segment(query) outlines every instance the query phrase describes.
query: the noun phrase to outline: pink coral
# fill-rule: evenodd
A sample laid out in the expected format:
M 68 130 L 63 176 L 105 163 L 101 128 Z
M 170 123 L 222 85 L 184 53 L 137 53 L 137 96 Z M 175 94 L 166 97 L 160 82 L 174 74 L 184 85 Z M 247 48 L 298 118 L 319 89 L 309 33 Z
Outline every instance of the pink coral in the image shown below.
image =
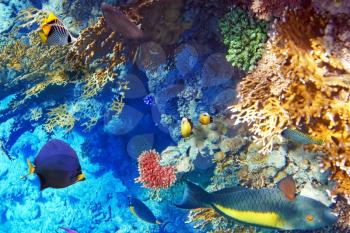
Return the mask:
M 160 159 L 160 155 L 154 150 L 145 151 L 139 156 L 138 161 L 138 167 L 140 176 L 134 181 L 143 183 L 144 187 L 155 189 L 165 188 L 169 188 L 176 180 L 175 167 L 171 166 L 164 166 L 164 167 L 159 164 Z

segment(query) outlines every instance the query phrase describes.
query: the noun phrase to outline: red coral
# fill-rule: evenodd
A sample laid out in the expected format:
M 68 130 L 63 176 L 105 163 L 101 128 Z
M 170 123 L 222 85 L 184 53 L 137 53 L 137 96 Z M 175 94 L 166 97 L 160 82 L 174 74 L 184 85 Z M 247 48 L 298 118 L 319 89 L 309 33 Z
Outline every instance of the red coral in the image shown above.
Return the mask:
M 176 180 L 175 168 L 172 166 L 165 166 L 163 167 L 159 164 L 160 156 L 154 149 L 149 151 L 145 151 L 139 156 L 138 161 L 138 167 L 140 176 L 134 181 L 143 183 L 144 187 L 156 189 L 165 188 L 169 188 Z

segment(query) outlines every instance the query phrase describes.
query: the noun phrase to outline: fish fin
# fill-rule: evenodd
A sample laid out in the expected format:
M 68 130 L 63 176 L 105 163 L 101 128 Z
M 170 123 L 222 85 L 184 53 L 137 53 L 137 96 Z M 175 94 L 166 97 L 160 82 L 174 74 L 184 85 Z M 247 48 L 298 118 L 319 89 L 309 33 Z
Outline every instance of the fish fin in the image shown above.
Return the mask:
M 237 187 L 231 187 L 222 189 L 211 193 L 212 194 L 223 194 L 228 193 L 235 192 L 243 190 L 247 189 L 246 188 L 239 186 L 235 186 Z
M 39 36 L 42 42 L 45 43 L 47 42 L 47 37 L 43 32 L 39 32 Z
M 134 57 L 132 63 L 132 64 L 136 64 L 137 61 L 141 59 L 140 58 L 142 53 L 141 43 L 137 48 L 135 52 Z
M 27 161 L 27 162 L 29 170 L 28 174 L 21 177 L 21 179 L 24 179 L 28 176 L 34 173 L 35 171 L 35 167 L 28 158 Z
M 133 206 L 129 206 L 129 208 L 131 212 L 134 216 L 138 218 L 138 215 L 137 215 Z
M 45 22 L 45 23 L 49 23 L 55 20 L 60 20 L 51 12 L 50 12 L 48 17 Z
M 293 180 L 292 176 L 287 176 L 278 182 L 278 188 L 284 193 L 285 197 L 289 200 L 294 200 L 295 198 L 296 189 L 296 185 L 294 179 Z
M 82 181 L 86 179 L 86 175 L 83 173 L 82 173 L 78 175 L 76 182 Z
M 44 35 L 47 36 L 48 36 L 51 30 L 52 26 L 50 25 L 45 24 L 45 26 L 44 24 L 41 28 L 43 32 Z
M 41 191 L 49 187 L 49 185 L 47 184 L 45 179 L 42 175 L 38 174 L 37 174 L 39 178 L 40 182 L 40 191 Z
M 186 181 L 186 185 L 184 193 L 183 198 L 180 204 L 175 204 L 176 207 L 184 209 L 190 209 L 203 208 L 208 207 L 210 203 L 208 203 L 210 198 L 210 194 L 197 185 L 189 181 Z

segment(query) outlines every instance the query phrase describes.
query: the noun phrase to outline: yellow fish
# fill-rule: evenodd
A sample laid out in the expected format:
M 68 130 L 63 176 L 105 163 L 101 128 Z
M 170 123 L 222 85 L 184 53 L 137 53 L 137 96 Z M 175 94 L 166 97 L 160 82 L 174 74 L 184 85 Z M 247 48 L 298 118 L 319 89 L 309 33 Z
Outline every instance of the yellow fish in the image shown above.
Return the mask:
M 213 118 L 206 112 L 202 113 L 201 113 L 199 117 L 199 122 L 203 125 L 207 125 L 213 122 Z
M 189 119 L 185 117 L 183 117 L 181 123 L 181 134 L 183 138 L 189 137 L 191 135 L 193 127 L 193 125 L 190 119 Z

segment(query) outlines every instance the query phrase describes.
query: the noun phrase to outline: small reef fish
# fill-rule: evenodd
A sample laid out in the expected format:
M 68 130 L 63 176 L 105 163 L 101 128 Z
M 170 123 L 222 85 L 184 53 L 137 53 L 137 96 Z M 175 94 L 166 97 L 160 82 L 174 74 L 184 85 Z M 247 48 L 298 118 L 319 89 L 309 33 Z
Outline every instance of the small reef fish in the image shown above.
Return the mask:
M 118 8 L 103 2 L 101 5 L 101 9 L 105 20 L 107 24 L 110 28 L 112 30 L 115 32 L 120 33 L 124 38 L 138 43 L 145 42 L 149 40 L 149 37 L 145 35 L 145 34 L 136 24 L 132 22 L 128 16 L 127 16 L 120 10 Z
M 182 202 L 176 206 L 184 209 L 207 208 L 214 208 L 218 213 L 242 223 L 269 228 L 285 230 L 310 230 L 322 228 L 331 225 L 337 221 L 337 217 L 332 213 L 330 208 L 318 201 L 301 195 L 295 196 L 295 185 L 294 181 L 291 177 L 287 177 L 278 182 L 278 188 L 266 189 L 268 188 L 258 189 L 251 189 L 239 187 L 228 188 L 211 193 L 207 192 L 200 187 L 186 180 L 187 185 L 184 194 Z
M 160 224 L 162 223 L 158 220 L 157 219 L 152 212 L 143 202 L 136 198 L 128 196 L 129 202 L 129 208 L 132 213 L 135 217 L 139 218 L 144 221 L 153 224 Z
M 193 124 L 191 120 L 185 117 L 183 117 L 181 121 L 181 134 L 183 138 L 189 137 L 191 135 L 193 127 Z
M 324 141 L 315 139 L 310 136 L 299 131 L 295 129 L 291 129 L 287 128 L 288 129 L 284 129 L 281 133 L 281 136 L 288 140 L 298 143 L 305 144 L 313 144 L 322 145 Z
M 57 45 L 65 45 L 70 43 L 76 41 L 76 40 L 66 28 L 62 22 L 52 13 L 50 13 L 48 17 L 49 18 L 44 19 L 42 25 L 40 26 L 41 30 L 40 32 L 39 30 L 39 35 L 43 43 L 44 43 L 50 46 Z
M 64 188 L 69 186 L 75 183 L 80 181 L 85 180 L 85 176 L 82 172 L 79 160 L 75 151 L 65 142 L 60 140 L 55 139 L 46 143 L 40 151 L 35 159 L 33 166 L 29 159 L 27 161 L 30 173 L 20 178 L 23 179 L 29 175 L 36 173 L 40 180 L 40 190 L 50 187 L 55 188 Z
M 199 117 L 199 122 L 203 125 L 207 125 L 213 122 L 213 118 L 206 112 L 202 113 L 201 113 Z
M 61 227 L 63 226 L 59 227 L 59 229 L 61 229 L 65 231 L 67 233 L 78 233 L 78 232 L 65 227 Z M 57 233 L 57 230 L 56 231 Z

